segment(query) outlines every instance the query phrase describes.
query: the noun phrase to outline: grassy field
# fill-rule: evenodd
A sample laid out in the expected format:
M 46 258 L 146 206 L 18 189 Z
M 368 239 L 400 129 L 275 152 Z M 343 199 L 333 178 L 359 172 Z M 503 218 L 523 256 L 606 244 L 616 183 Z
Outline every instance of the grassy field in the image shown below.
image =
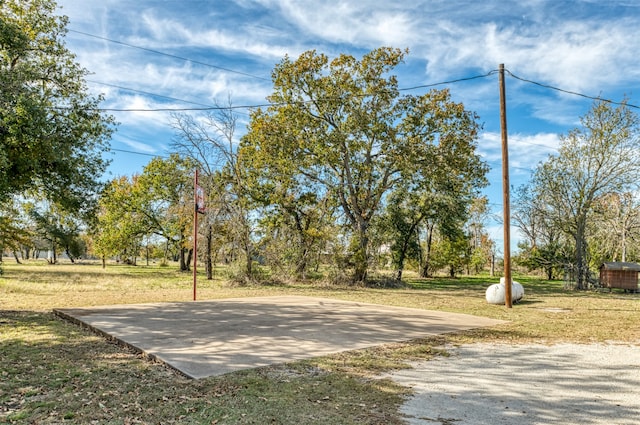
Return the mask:
M 111 265 L 104 269 L 94 264 L 66 264 L 51 266 L 41 261 L 24 265 L 4 262 L 4 273 L 0 278 L 0 423 L 42 424 L 403 424 L 396 410 L 409 390 L 390 381 L 376 378 L 381 372 L 406 367 L 408 361 L 446 354 L 442 347 L 447 344 L 493 341 L 512 344 L 572 342 L 581 343 L 610 342 L 640 344 L 640 295 L 615 292 L 577 292 L 564 290 L 562 282 L 553 282 L 520 276 L 514 278 L 525 286 L 525 300 L 511 309 L 487 304 L 484 298 L 485 287 L 498 280 L 485 277 L 412 280 L 403 288 L 381 289 L 303 284 L 239 287 L 225 284 L 222 279 L 207 281 L 203 277 L 198 280 L 198 300 L 290 294 L 328 297 L 389 305 L 459 312 L 506 320 L 509 324 L 459 334 L 379 347 L 199 380 L 188 380 L 166 368 L 76 326 L 58 319 L 50 312 L 54 308 L 81 306 L 192 300 L 192 275 L 177 272 L 175 267 Z

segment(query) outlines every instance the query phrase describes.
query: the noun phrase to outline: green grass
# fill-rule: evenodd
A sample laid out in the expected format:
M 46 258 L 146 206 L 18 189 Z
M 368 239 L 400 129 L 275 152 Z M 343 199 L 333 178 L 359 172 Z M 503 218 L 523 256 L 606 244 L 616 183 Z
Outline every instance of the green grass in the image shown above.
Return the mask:
M 49 266 L 38 262 L 20 265 L 5 262 L 0 287 L 0 423 L 19 424 L 303 424 L 402 424 L 397 408 L 410 390 L 378 377 L 382 372 L 407 367 L 408 361 L 446 354 L 443 345 L 484 341 L 511 343 L 603 342 L 612 341 L 636 344 L 640 342 L 640 296 L 636 294 L 564 291 L 562 282 L 551 282 L 523 276 L 514 277 L 525 286 L 525 300 L 511 309 L 487 304 L 483 297 L 486 287 L 498 280 L 485 277 L 411 279 L 405 287 L 393 289 L 373 289 L 345 286 L 321 286 L 302 283 L 278 286 L 239 287 L 225 284 L 223 280 L 206 281 L 202 275 L 198 282 L 198 299 L 205 299 L 292 294 L 328 297 L 381 304 L 466 313 L 505 320 L 509 323 L 495 327 L 400 344 L 389 345 L 198 380 L 190 380 L 81 328 L 56 318 L 51 312 L 52 308 L 146 302 L 187 301 L 192 299 L 192 278 L 173 267 L 109 265 L 105 270 L 94 264 Z M 224 270 L 217 270 L 216 276 L 224 277 Z

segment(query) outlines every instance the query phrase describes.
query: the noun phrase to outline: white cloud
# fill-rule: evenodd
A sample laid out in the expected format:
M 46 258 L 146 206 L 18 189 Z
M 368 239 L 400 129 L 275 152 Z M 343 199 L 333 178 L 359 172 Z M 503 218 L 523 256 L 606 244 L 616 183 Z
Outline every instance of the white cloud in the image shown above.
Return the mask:
M 428 61 L 428 74 L 437 77 L 444 77 L 461 68 L 471 66 L 487 70 L 496 68 L 498 64 L 504 63 L 507 69 L 524 78 L 534 79 L 569 90 L 584 91 L 597 96 L 601 87 L 624 83 L 638 78 L 637 58 L 640 54 L 640 45 L 637 41 L 636 29 L 640 23 L 640 19 L 636 16 L 612 21 L 593 18 L 588 20 L 574 21 L 569 20 L 536 22 L 524 28 L 518 22 L 505 24 L 498 21 L 491 21 L 474 25 L 463 22 L 453 22 L 445 19 L 426 26 L 430 29 L 420 35 L 413 45 L 418 47 L 413 50 Z
M 507 141 L 509 153 L 509 166 L 516 174 L 527 174 L 537 166 L 540 162 L 545 160 L 549 155 L 557 152 L 560 142 L 558 135 L 549 133 L 539 133 L 530 135 L 520 134 L 509 134 Z M 478 151 L 485 161 L 495 165 L 502 163 L 502 138 L 500 133 L 489 132 L 485 132 L 481 134 L 478 146 Z
M 494 0 L 417 0 L 410 2 L 381 2 L 377 0 L 347 0 L 324 2 L 317 0 L 232 0 L 220 3 L 203 0 L 176 1 L 130 0 L 58 0 L 71 19 L 69 28 L 267 79 L 262 80 L 70 32 L 66 40 L 82 65 L 94 73 L 91 80 L 203 104 L 226 100 L 230 93 L 235 105 L 260 104 L 271 91 L 270 72 L 286 53 L 293 58 L 311 48 L 332 57 L 344 52 L 359 57 L 366 51 L 383 45 L 411 49 L 405 65 L 397 67 L 400 88 L 478 75 L 496 69 L 501 62 L 517 76 L 553 86 L 617 100 L 627 93 L 635 104 L 638 94 L 640 44 L 636 41 L 640 18 L 640 7 L 620 2 L 525 0 L 508 4 Z M 578 118 L 587 111 L 590 101 L 507 77 L 510 136 L 510 158 L 515 177 L 522 177 L 557 146 L 557 135 L 579 124 Z M 479 151 L 494 166 L 500 162 L 500 147 L 497 75 L 488 78 L 448 85 L 453 99 L 478 112 L 488 131 L 481 135 Z M 90 85 L 106 94 L 105 106 L 125 108 L 188 107 L 192 105 L 106 86 Z M 123 131 L 136 127 L 148 132 L 167 130 L 168 113 L 132 112 L 116 114 Z M 412 94 L 420 94 L 427 90 L 419 89 Z
M 278 10 L 287 21 L 296 27 L 305 38 L 321 40 L 334 43 L 347 43 L 366 49 L 383 45 L 398 47 L 406 47 L 412 39 L 416 30 L 417 16 L 410 12 L 411 6 L 406 4 L 397 5 L 392 2 L 364 1 L 344 1 L 337 3 L 321 3 L 311 0 L 302 1 L 298 0 L 274 0 L 261 2 L 264 6 Z
M 510 151 L 509 154 L 510 165 L 515 168 L 523 170 L 532 169 L 536 167 L 540 162 L 546 160 L 550 154 L 557 153 L 560 144 L 560 140 L 558 134 L 542 133 L 530 135 L 522 135 L 520 134 L 510 135 L 508 143 Z
M 148 153 L 153 154 L 159 152 L 155 147 L 149 145 L 149 144 L 124 138 L 119 138 L 118 141 L 124 144 L 138 152 Z
M 495 69 L 500 62 L 517 75 L 589 94 L 600 95 L 603 87 L 636 80 L 640 75 L 636 59 L 640 54 L 640 44 L 635 41 L 635 34 L 640 20 L 638 16 L 607 18 L 595 16 L 573 18 L 565 11 L 560 12 L 554 2 L 539 1 L 523 2 L 506 9 L 498 8 L 495 2 L 460 2 L 432 1 L 398 5 L 373 1 L 343 1 L 336 4 L 326 4 L 311 0 L 285 0 L 237 1 L 248 13 L 257 8 L 260 14 L 227 24 L 222 16 L 216 16 L 216 6 L 203 6 L 203 2 L 193 2 L 194 8 L 205 12 L 201 20 L 185 19 L 184 15 L 171 12 L 170 3 L 163 3 L 164 8 L 150 2 L 140 2 L 139 14 L 127 16 L 123 1 L 107 0 L 90 8 L 77 0 L 63 0 L 65 8 L 73 11 L 75 22 L 90 26 L 106 26 L 112 38 L 153 49 L 173 51 L 193 48 L 233 52 L 242 58 L 265 64 L 259 76 L 267 77 L 271 67 L 287 54 L 294 57 L 305 50 L 318 47 L 329 54 L 338 47 L 330 43 L 347 44 L 362 50 L 384 45 L 411 48 L 412 57 L 426 60 L 428 77 L 438 80 L 461 74 L 469 67 L 483 71 Z M 112 14 L 125 17 L 129 21 L 103 23 Z M 124 54 L 119 46 L 109 45 L 108 51 Z M 102 60 L 103 65 L 119 66 L 117 60 Z M 127 55 L 144 59 L 145 55 L 138 51 Z M 212 64 L 225 67 L 225 63 L 211 57 Z M 122 31 L 122 35 L 114 35 L 112 31 Z
M 190 26 L 188 22 L 181 22 L 172 18 L 155 16 L 155 12 L 148 12 L 143 14 L 141 21 L 152 36 L 151 38 L 139 36 L 130 38 L 131 43 L 137 45 L 145 45 L 152 49 L 195 48 L 204 48 L 235 52 L 262 60 L 268 59 L 273 60 L 279 59 L 289 52 L 289 47 L 268 42 L 270 38 L 274 39 L 281 35 L 274 31 L 248 23 L 241 28 L 232 28 L 200 26 Z

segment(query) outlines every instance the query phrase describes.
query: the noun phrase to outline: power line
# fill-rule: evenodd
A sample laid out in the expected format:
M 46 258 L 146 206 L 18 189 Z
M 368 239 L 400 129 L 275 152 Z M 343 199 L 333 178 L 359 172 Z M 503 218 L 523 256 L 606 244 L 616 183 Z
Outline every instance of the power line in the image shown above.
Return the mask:
M 165 155 L 152 154 L 146 153 L 133 151 L 121 149 L 111 148 L 110 147 L 109 151 L 120 152 L 144 156 L 164 158 L 169 158 Z
M 103 85 L 109 87 L 116 88 L 122 90 L 129 91 L 146 95 L 146 96 L 150 96 L 179 102 L 196 105 L 204 107 L 213 107 L 210 105 L 200 103 L 167 96 L 145 91 L 130 88 L 109 83 L 107 83 L 91 80 L 86 80 L 87 82 L 95 84 Z
M 84 32 L 78 30 L 68 29 L 68 31 L 90 37 L 136 49 L 204 66 L 265 81 L 271 81 L 270 79 L 239 71 L 167 53 L 96 35 Z M 597 96 L 592 96 L 542 83 L 520 77 L 505 69 L 506 73 L 515 79 L 541 87 L 572 95 L 594 100 L 601 101 L 617 105 L 623 105 L 640 110 L 640 106 L 624 102 L 619 102 Z M 498 73 L 498 70 L 493 70 L 485 74 L 431 84 L 419 85 L 411 87 L 399 89 L 399 91 L 409 91 L 423 88 L 427 88 L 473 80 L 481 78 L 485 78 Z M 159 109 L 142 110 L 138 109 L 133 110 L 125 109 L 99 109 L 103 111 L 124 112 L 130 111 L 133 112 L 154 112 L 171 111 L 172 109 L 159 108 Z M 174 111 L 197 111 L 202 109 L 177 109 Z M 265 106 L 269 105 L 255 105 L 257 106 L 237 107 L 241 109 Z M 164 96 L 147 93 L 156 96 L 181 101 L 180 99 L 174 99 Z M 182 102 L 203 105 L 193 102 L 183 101 Z M 229 109 L 227 108 L 213 108 L 210 110 L 219 109 Z
M 270 79 L 239 71 L 215 65 L 210 64 L 179 56 L 155 50 L 143 47 L 112 39 L 76 30 L 70 29 L 67 31 L 74 33 L 90 37 L 136 49 L 172 58 L 196 64 L 216 69 L 249 77 L 265 81 L 271 81 Z
M 247 73 L 198 61 L 191 59 L 167 53 L 143 47 L 120 41 L 76 30 L 70 29 L 67 31 L 121 45 L 173 58 L 225 71 L 242 75 L 266 81 L 271 81 L 271 79 L 262 77 Z M 485 74 L 436 83 L 398 89 L 401 91 L 408 91 L 423 88 L 427 88 L 444 85 L 473 80 L 481 78 L 485 78 L 495 74 L 499 70 L 493 70 Z
M 201 106 L 206 109 L 207 108 L 214 110 L 229 109 L 229 107 L 224 107 L 214 106 L 207 104 L 200 103 L 172 97 L 151 92 L 144 91 L 114 84 L 101 82 L 93 80 L 85 80 L 90 83 L 98 84 L 123 90 L 159 98 L 190 104 Z M 243 115 L 249 115 L 238 111 L 238 114 Z M 193 110 L 192 108 L 188 108 L 184 110 Z M 98 109 L 101 111 L 105 111 L 105 109 Z
M 304 104 L 314 102 L 313 100 L 284 103 L 274 103 L 247 105 L 231 106 L 210 106 L 154 94 L 112 85 L 114 87 L 135 91 L 154 96 L 163 97 L 174 100 L 203 106 L 196 108 L 97 108 L 95 110 L 103 112 L 176 112 L 225 110 L 246 109 L 250 109 L 291 104 Z M 640 106 L 624 102 L 619 102 L 600 97 L 591 96 L 581 93 L 560 88 L 519 77 L 505 68 L 506 73 L 515 79 L 549 89 L 593 100 L 601 101 L 617 105 L 627 106 L 633 108 L 640 109 Z M 446 81 L 398 89 L 398 91 L 407 91 L 463 82 L 488 77 L 496 74 L 499 70 L 492 70 L 485 74 L 467 77 Z M 67 107 L 57 107 L 53 109 L 71 109 Z M 98 83 L 100 84 L 111 85 L 104 83 Z M 371 94 L 366 94 L 365 97 Z
M 581 93 L 560 88 L 519 77 L 514 74 L 508 70 L 505 70 L 509 75 L 515 79 L 541 87 L 557 91 L 564 93 L 581 97 L 593 100 L 601 101 L 609 103 L 616 105 L 620 105 L 627 106 L 633 108 L 640 109 L 640 106 L 624 102 L 619 102 L 597 96 L 592 96 Z
M 96 108 L 95 111 L 108 112 L 178 112 L 195 111 L 193 112 L 202 111 L 227 110 L 244 109 L 248 109 L 273 106 L 278 104 L 259 104 L 255 105 L 244 105 L 236 106 L 232 105 L 228 106 L 210 106 L 198 108 L 153 108 L 149 109 L 141 108 Z M 65 106 L 63 109 L 68 109 Z
M 97 110 L 104 112 L 184 112 L 191 111 L 195 112 L 200 111 L 226 110 L 239 109 L 250 109 L 282 105 L 286 105 L 288 103 L 277 103 L 231 106 L 211 106 L 199 104 L 194 102 L 185 101 L 183 102 L 201 105 L 201 108 L 151 108 L 151 109 L 137 108 L 133 109 L 129 108 L 98 108 Z M 453 84 L 488 77 L 496 73 L 498 70 L 493 70 L 485 74 L 445 81 L 441 82 L 398 89 L 398 91 L 408 91 L 423 88 L 428 88 L 442 85 Z M 162 97 L 178 101 L 182 100 L 140 91 L 105 83 L 97 83 L 123 89 L 154 96 Z M 291 102 L 297 104 L 302 104 L 314 102 L 312 99 L 307 101 Z M 367 94 L 363 95 L 363 97 L 370 96 Z
M 399 91 L 408 91 L 417 89 L 434 87 L 442 85 L 452 84 L 462 82 L 469 81 L 482 78 L 485 78 L 495 74 L 499 71 L 497 70 L 493 70 L 485 74 L 468 77 L 461 78 L 453 80 L 423 85 L 413 86 L 415 87 L 403 88 L 399 89 Z

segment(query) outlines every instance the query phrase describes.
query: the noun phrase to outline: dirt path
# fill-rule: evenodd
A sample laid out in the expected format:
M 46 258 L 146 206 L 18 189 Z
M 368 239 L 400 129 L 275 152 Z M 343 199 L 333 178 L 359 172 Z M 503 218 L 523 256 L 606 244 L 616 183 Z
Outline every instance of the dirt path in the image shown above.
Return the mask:
M 576 424 L 585 425 L 598 424 L 617 425 L 640 424 L 640 347 L 624 345 L 586 345 L 566 344 L 549 346 L 541 345 L 513 345 L 473 344 L 450 349 L 451 356 L 415 364 L 413 369 L 395 372 L 387 376 L 402 384 L 412 387 L 416 394 L 403 405 L 402 411 L 410 425 L 482 425 L 511 424 L 527 425 L 540 424 Z

